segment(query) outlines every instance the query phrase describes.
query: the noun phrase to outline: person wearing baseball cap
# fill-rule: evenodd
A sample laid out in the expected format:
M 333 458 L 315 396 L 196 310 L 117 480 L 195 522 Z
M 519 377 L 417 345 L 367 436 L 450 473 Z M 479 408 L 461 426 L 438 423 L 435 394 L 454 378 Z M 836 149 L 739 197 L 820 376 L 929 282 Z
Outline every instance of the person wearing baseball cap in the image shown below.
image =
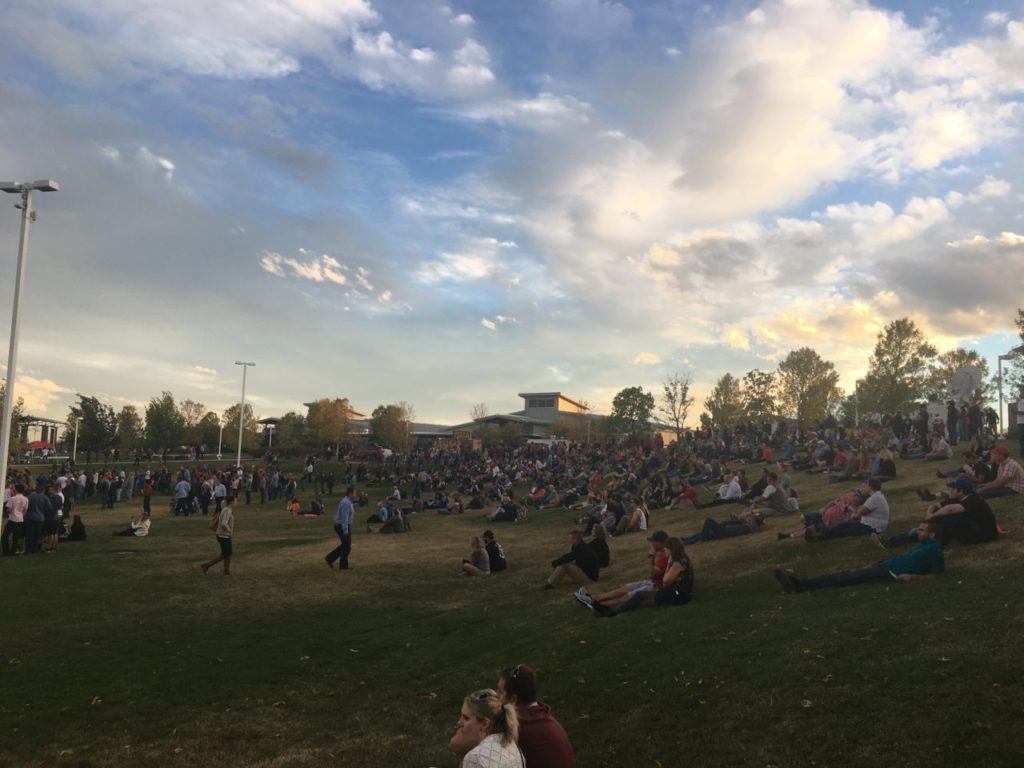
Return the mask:
M 647 538 L 652 545 L 647 557 L 649 573 L 648 579 L 628 583 L 618 588 L 591 596 L 586 587 L 582 587 L 572 595 L 576 601 L 593 610 L 596 605 L 608 609 L 613 609 L 625 603 L 635 596 L 640 596 L 653 602 L 655 594 L 662 586 L 662 579 L 668 566 L 668 556 L 665 545 L 669 537 L 665 531 L 659 530 L 650 534 Z
M 996 540 L 999 535 L 999 529 L 993 512 L 984 498 L 975 492 L 973 483 L 964 476 L 947 483 L 948 498 L 931 504 L 927 509 L 925 521 L 934 524 L 938 538 L 945 544 L 954 541 L 964 545 L 972 545 Z M 876 539 L 883 547 L 888 548 L 912 543 L 918 540 L 917 528 L 883 540 Z
M 981 484 L 975 487 L 975 491 L 982 497 L 987 499 L 1002 496 L 1024 493 L 1024 470 L 1018 462 L 1009 457 L 1009 449 L 1004 445 L 998 445 L 991 449 L 991 457 L 997 468 L 997 475 L 993 481 Z

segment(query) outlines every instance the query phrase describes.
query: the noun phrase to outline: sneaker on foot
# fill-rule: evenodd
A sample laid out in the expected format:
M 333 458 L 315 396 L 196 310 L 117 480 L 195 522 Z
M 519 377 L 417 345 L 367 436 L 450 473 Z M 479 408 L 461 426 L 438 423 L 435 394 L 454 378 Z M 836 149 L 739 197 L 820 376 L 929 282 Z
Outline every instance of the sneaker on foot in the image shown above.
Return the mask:
M 592 610 L 594 605 L 592 598 L 588 595 L 577 592 L 573 594 L 573 597 L 576 601 Z

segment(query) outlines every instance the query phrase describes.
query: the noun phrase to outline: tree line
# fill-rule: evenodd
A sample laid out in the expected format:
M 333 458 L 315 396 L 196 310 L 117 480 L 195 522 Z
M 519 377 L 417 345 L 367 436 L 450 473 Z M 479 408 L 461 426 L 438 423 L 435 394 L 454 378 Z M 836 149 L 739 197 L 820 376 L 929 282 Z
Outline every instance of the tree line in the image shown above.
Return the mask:
M 904 412 L 915 403 L 931 399 L 947 399 L 946 383 L 963 366 L 976 366 L 982 371 L 982 381 L 971 399 L 979 404 L 989 400 L 995 383 L 989 380 L 988 362 L 977 351 L 960 347 L 940 354 L 911 319 L 906 317 L 891 322 L 877 334 L 875 347 L 869 359 L 867 373 L 849 393 L 842 390 L 834 363 L 822 358 L 813 348 L 805 347 L 790 351 L 773 370 L 754 369 L 738 377 L 726 372 L 717 381 L 703 403 L 702 424 L 722 427 L 745 423 L 762 423 L 779 418 L 794 419 L 804 428 L 820 424 L 830 414 L 840 420 L 853 419 L 855 414 Z M 653 418 L 681 435 L 692 404 L 689 378 L 675 373 L 665 381 L 660 399 L 636 386 L 621 390 L 613 401 L 611 421 L 619 433 L 638 434 L 648 431 Z M 1017 325 L 1024 342 L 1024 311 L 1018 310 Z M 1016 361 L 1017 378 L 1024 379 L 1024 361 Z

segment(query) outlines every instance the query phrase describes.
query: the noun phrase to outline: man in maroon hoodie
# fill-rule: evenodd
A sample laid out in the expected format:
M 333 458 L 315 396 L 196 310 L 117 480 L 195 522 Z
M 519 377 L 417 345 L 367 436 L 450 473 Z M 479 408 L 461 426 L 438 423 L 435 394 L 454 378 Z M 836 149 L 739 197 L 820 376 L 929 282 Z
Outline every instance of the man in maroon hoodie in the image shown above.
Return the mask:
M 503 669 L 499 674 L 497 689 L 503 703 L 510 703 L 515 706 L 519 721 L 519 737 L 518 744 L 529 768 L 575 768 L 575 757 L 571 743 L 563 727 L 553 716 L 548 706 L 537 701 L 537 677 L 534 669 L 521 664 Z

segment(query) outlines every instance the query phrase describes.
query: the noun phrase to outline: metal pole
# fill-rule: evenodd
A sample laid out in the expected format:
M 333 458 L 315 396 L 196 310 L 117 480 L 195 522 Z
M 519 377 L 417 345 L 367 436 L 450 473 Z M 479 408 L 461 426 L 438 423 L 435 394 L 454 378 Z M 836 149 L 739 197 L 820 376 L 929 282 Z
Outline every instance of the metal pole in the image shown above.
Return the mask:
M 235 364 L 243 367 L 243 379 L 239 418 L 239 433 L 237 451 L 236 467 L 241 467 L 241 458 L 243 431 L 245 396 L 247 368 L 256 364 L 249 362 L 244 362 L 236 361 Z
M 22 193 L 22 218 L 17 267 L 16 272 L 9 353 L 7 361 L 7 378 L 3 405 L 2 422 L 2 433 L 0 433 L 0 482 L 6 487 L 10 441 L 10 433 L 20 327 L 20 309 L 24 280 L 30 222 L 33 217 L 31 209 L 31 190 L 25 189 Z
M 73 449 L 72 462 L 73 464 L 77 459 L 77 445 L 79 429 L 80 422 L 81 418 L 79 417 L 75 419 L 76 423 L 75 430 L 73 445 Z
M 269 426 L 268 446 L 268 450 L 272 448 L 272 441 L 274 430 L 273 424 Z
M 222 446 L 224 425 L 222 422 L 220 425 L 220 429 L 218 447 L 217 458 L 220 459 L 222 458 Z
M 1001 435 L 1003 431 L 1003 386 L 1002 367 L 1003 355 L 998 356 L 998 373 L 999 407 L 999 431 Z

